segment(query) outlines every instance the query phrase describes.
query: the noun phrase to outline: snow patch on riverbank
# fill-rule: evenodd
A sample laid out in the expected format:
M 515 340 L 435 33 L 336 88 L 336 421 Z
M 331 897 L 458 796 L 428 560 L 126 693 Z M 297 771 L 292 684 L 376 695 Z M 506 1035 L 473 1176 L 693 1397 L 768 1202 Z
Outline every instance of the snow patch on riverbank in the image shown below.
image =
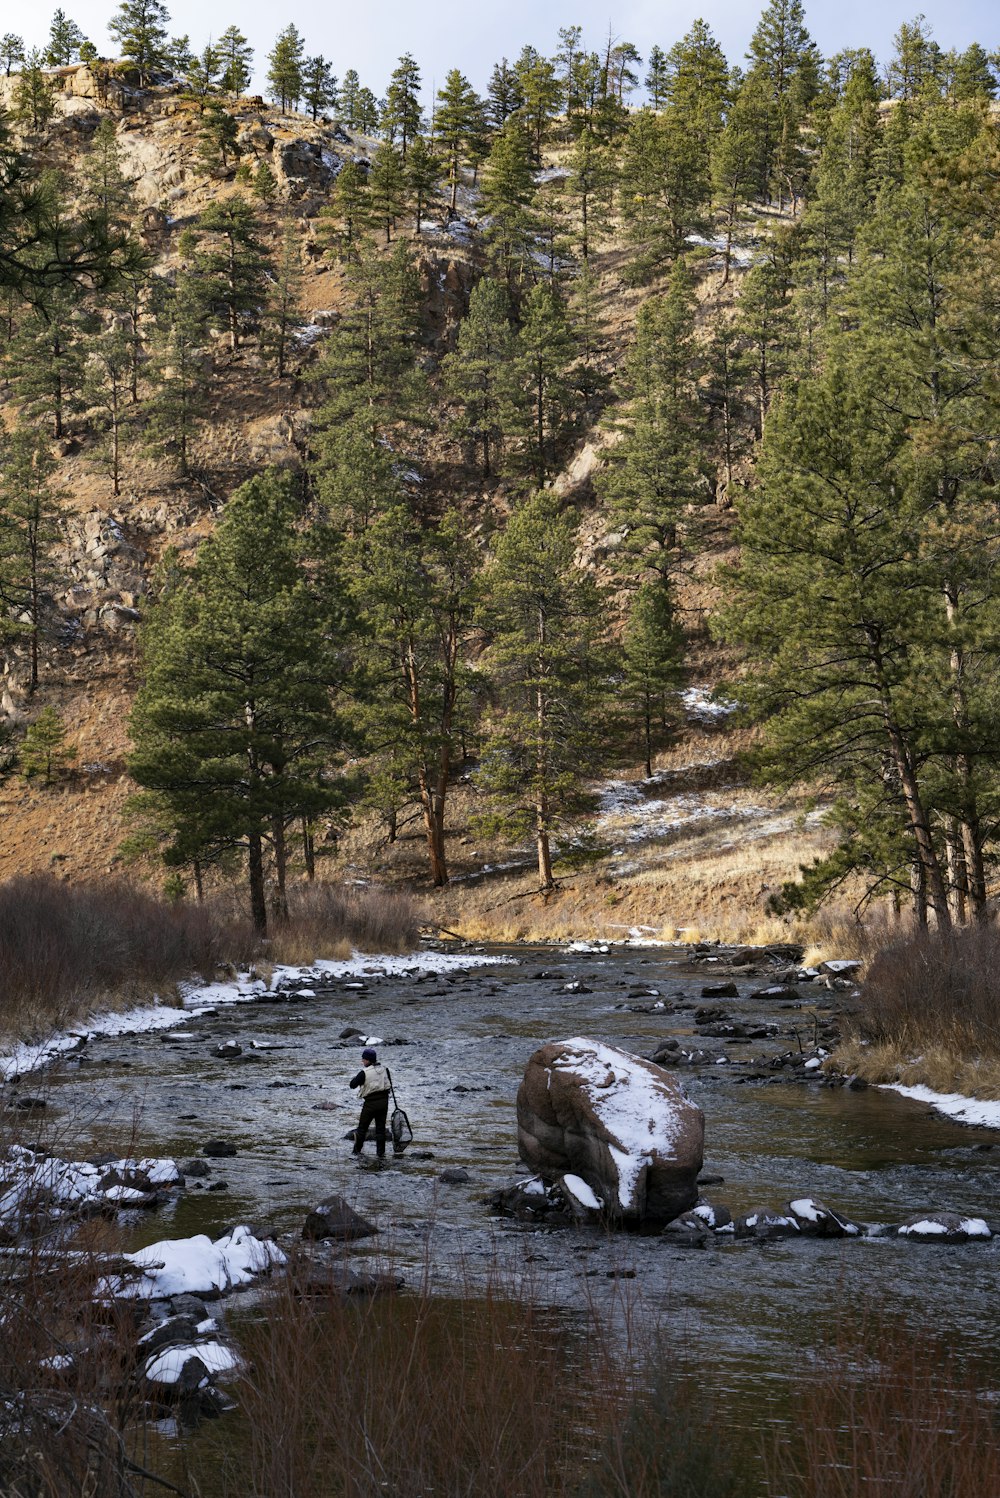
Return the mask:
M 84 1023 L 36 1042 L 21 1042 L 0 1056 L 0 1082 L 8 1082 L 38 1070 L 61 1057 L 81 1049 L 89 1039 L 142 1034 L 176 1027 L 212 1008 L 256 1001 L 274 987 L 293 991 L 319 979 L 362 979 L 370 977 L 394 977 L 460 971 L 482 966 L 516 963 L 517 958 L 495 955 L 446 953 L 431 950 L 400 955 L 354 954 L 350 959 L 319 961 L 307 968 L 277 966 L 269 983 L 249 973 L 227 981 L 207 983 L 192 980 L 178 985 L 183 1007 L 156 1004 L 138 1007 L 121 1012 L 110 1011 L 91 1016 Z
M 900 1084 L 883 1084 L 883 1090 L 890 1090 L 916 1101 L 927 1103 L 937 1111 L 966 1124 L 1000 1129 L 1000 1101 L 976 1099 L 959 1094 L 943 1094 L 923 1085 L 911 1086 Z
M 105 1277 L 98 1283 L 98 1295 L 154 1300 L 168 1299 L 181 1294 L 220 1295 L 246 1287 L 258 1276 L 286 1263 L 286 1255 L 273 1241 L 259 1239 L 243 1224 L 214 1242 L 203 1234 L 180 1240 L 162 1240 L 123 1258 L 139 1271 L 138 1278 L 115 1275 Z

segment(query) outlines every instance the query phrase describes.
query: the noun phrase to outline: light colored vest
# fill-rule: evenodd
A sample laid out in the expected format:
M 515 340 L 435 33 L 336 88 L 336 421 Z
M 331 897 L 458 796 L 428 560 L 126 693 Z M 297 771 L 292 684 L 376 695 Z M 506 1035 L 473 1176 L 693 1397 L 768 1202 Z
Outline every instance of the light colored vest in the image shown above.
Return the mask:
M 375 1093 L 389 1091 L 389 1081 L 386 1068 L 378 1063 L 364 1067 L 364 1080 L 360 1089 L 360 1096 L 364 1099 Z

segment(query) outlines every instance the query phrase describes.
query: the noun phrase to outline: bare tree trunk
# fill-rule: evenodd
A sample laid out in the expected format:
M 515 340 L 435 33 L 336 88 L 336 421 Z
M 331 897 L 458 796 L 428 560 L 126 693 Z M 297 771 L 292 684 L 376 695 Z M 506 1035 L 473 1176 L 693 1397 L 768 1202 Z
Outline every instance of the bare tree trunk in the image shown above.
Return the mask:
M 302 822 L 302 832 L 303 850 L 307 879 L 312 883 L 315 879 L 315 852 L 314 837 L 307 818 L 303 817 Z
M 261 934 L 265 934 L 267 930 L 267 914 L 264 881 L 262 841 L 259 833 L 250 833 L 248 840 L 248 875 L 252 921 L 256 931 Z
M 275 919 L 281 923 L 288 920 L 287 886 L 287 854 L 284 819 L 279 815 L 272 817 L 272 836 L 275 866 L 275 891 L 272 903 Z

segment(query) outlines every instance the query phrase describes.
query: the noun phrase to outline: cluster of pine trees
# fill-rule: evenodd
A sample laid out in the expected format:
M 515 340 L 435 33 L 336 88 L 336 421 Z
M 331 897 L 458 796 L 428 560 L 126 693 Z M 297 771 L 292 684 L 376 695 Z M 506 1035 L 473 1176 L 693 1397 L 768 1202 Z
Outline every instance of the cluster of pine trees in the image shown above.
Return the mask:
M 584 806 L 586 781 L 631 735 L 649 771 L 683 664 L 676 589 L 723 505 L 737 504 L 742 548 L 717 625 L 753 662 L 742 693 L 764 723 L 763 773 L 833 792 L 840 844 L 786 899 L 803 901 L 860 874 L 868 894 L 906 891 L 942 924 L 984 911 L 996 811 L 993 462 L 996 439 L 996 62 L 979 47 L 943 54 L 920 19 L 902 29 L 884 74 L 864 49 L 821 58 L 796 0 L 770 0 L 742 68 L 730 67 L 705 23 L 644 62 L 628 43 L 593 51 L 568 27 L 552 59 L 529 49 L 495 67 L 483 99 L 458 69 L 448 73 L 427 121 L 418 65 L 402 57 L 382 101 L 283 29 L 268 60 L 274 101 L 380 137 L 366 161 L 345 158 L 317 224 L 317 240 L 341 266 L 345 304 L 310 368 L 311 438 L 299 468 L 261 473 L 237 491 L 192 568 L 166 558 L 144 626 L 144 679 L 132 721 L 141 813 L 169 862 L 194 869 L 245 855 L 255 922 L 266 924 L 265 863 L 270 865 L 280 915 L 292 842 L 312 874 L 316 832 L 361 796 L 394 829 L 403 807 L 420 808 L 433 883 L 446 883 L 447 803 L 457 767 L 473 760 L 484 829 L 536 842 L 541 887 L 553 886 L 552 839 Z M 17 221 L 47 226 L 8 272 L 6 374 L 25 422 L 9 439 L 0 504 L 12 567 L 0 579 L 12 626 L 38 635 L 47 529 L 56 510 L 49 439 L 82 420 L 117 493 L 127 445 L 159 444 L 185 476 L 194 462 L 214 366 L 251 346 L 268 354 L 278 378 L 301 363 L 297 230 L 273 234 L 274 173 L 238 166 L 235 121 L 222 102 L 247 88 L 253 57 L 235 27 L 197 59 L 169 39 L 158 0 L 125 0 L 112 31 L 139 77 L 181 72 L 202 116 L 205 170 L 242 177 L 177 237 L 179 264 L 164 276 L 133 232 L 112 127 L 102 125 L 78 182 L 47 172 L 31 197 L 8 150 Z M 443 351 L 429 333 L 412 239 L 430 217 L 482 219 L 475 284 L 452 346 Z M 604 587 L 580 558 L 579 516 L 549 487 L 579 432 L 602 419 L 610 439 L 596 483 L 609 564 Z M 624 243 L 626 281 L 645 289 L 626 356 L 610 369 L 602 252 Z

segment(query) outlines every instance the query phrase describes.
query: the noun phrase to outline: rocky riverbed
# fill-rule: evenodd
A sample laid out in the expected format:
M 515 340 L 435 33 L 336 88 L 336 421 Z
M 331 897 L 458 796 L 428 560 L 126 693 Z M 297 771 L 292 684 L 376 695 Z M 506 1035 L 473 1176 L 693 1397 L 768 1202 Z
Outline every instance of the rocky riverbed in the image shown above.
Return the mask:
M 949 1329 L 956 1340 L 984 1353 L 996 1342 L 996 1238 L 950 1230 L 960 1223 L 1000 1223 L 1000 1134 L 952 1122 L 890 1092 L 831 1084 L 821 1066 L 850 993 L 850 973 L 803 974 L 789 952 L 599 947 L 432 953 L 425 971 L 418 959 L 368 960 L 279 975 L 271 987 L 247 979 L 188 993 L 189 1016 L 174 1028 L 92 1036 L 42 1081 L 33 1073 L 3 1087 L 8 1108 L 35 1095 L 87 1151 L 106 1152 L 110 1135 L 128 1136 L 129 1156 L 199 1163 L 179 1190 L 131 1218 L 132 1248 L 201 1235 L 215 1245 L 238 1224 L 251 1226 L 259 1241 L 298 1242 L 306 1215 L 323 1199 L 337 1194 L 380 1231 L 350 1248 L 354 1271 L 387 1271 L 415 1283 L 426 1271 L 441 1292 L 463 1293 L 510 1247 L 530 1266 L 539 1300 L 566 1308 L 619 1297 L 626 1279 L 645 1315 L 682 1330 L 693 1357 L 710 1353 L 735 1388 L 795 1356 L 850 1306 L 869 1303 Z M 583 1034 L 670 1064 L 707 1119 L 702 1194 L 711 1209 L 683 1232 L 622 1234 L 533 1212 L 499 1216 L 497 1198 L 528 1174 L 517 1159 L 514 1101 L 526 1060 L 543 1040 Z M 373 1156 L 356 1162 L 345 1137 L 356 1119 L 356 1101 L 345 1084 L 357 1066 L 360 1037 L 377 1039 L 417 1135 L 406 1154 L 377 1169 Z M 856 1234 L 802 1230 L 816 1201 Z M 897 1228 L 951 1212 L 942 1231 L 898 1233 Z

